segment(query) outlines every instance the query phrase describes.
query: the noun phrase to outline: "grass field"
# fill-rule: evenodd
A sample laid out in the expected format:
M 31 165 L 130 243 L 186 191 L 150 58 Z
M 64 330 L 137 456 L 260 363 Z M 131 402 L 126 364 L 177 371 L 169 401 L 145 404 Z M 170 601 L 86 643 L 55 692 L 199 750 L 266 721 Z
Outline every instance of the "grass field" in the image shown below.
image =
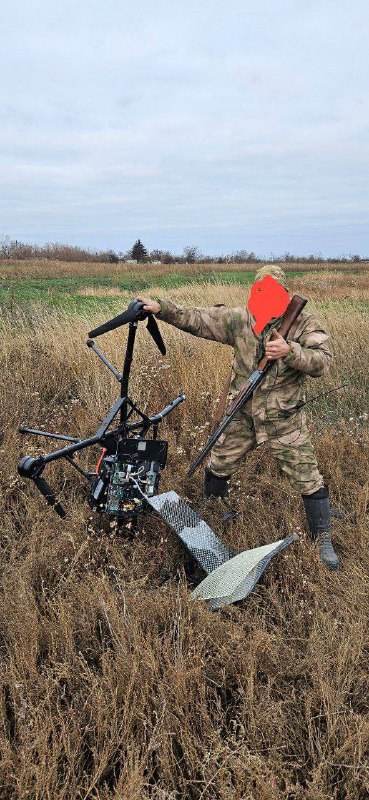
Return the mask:
M 142 518 L 137 538 L 131 542 L 89 511 L 82 480 L 66 465 L 49 467 L 49 482 L 59 488 L 69 516 L 63 522 L 48 509 L 36 491 L 17 476 L 16 465 L 21 455 L 42 453 L 44 441 L 23 441 L 16 430 L 20 422 L 81 436 L 93 433 L 117 393 L 117 383 L 84 345 L 88 330 L 125 307 L 138 290 L 189 305 L 243 304 L 255 268 L 219 269 L 146 267 L 136 276 L 131 267 L 20 262 L 0 265 L 2 307 L 1 336 L 1 508 L 2 530 L 0 611 L 3 709 L 0 754 L 0 797 L 9 800 L 251 800 L 363 800 L 369 796 L 369 681 L 368 677 L 369 467 L 368 401 L 369 391 L 369 273 L 367 269 L 311 269 L 303 272 L 291 264 L 290 288 L 304 295 L 330 331 L 335 358 L 331 373 L 323 380 L 309 382 L 310 397 L 348 380 L 348 387 L 310 404 L 309 417 L 321 469 L 330 486 L 332 500 L 346 515 L 334 523 L 334 537 L 343 567 L 338 574 L 327 574 L 306 534 L 300 500 L 279 472 L 266 447 L 254 452 L 233 482 L 231 499 L 244 514 L 224 531 L 216 507 L 203 515 L 231 547 L 246 549 L 298 531 L 300 540 L 274 561 L 251 596 L 245 602 L 214 614 L 189 598 L 193 575 L 186 576 L 187 555 L 164 524 L 154 516 Z M 169 440 L 169 459 L 160 488 L 173 488 L 198 509 L 202 502 L 202 470 L 190 481 L 185 472 L 207 436 L 210 418 L 232 360 L 231 348 L 198 339 L 160 323 L 169 355 L 160 358 L 142 325 L 132 374 L 131 395 L 152 414 L 184 389 L 188 399 L 164 422 L 161 435 Z M 123 329 L 105 336 L 100 346 L 119 368 L 127 332 Z
M 145 292 L 203 285 L 216 286 L 244 286 L 246 291 L 259 264 L 235 265 L 224 264 L 220 265 L 141 265 L 134 268 L 130 265 L 82 264 L 51 262 L 13 262 L 0 262 L 0 303 L 3 310 L 12 312 L 18 306 L 26 307 L 39 303 L 50 308 L 90 314 L 97 308 L 114 308 L 114 299 L 119 297 L 124 302 L 139 292 Z M 312 265 L 304 271 L 296 265 L 289 265 L 287 272 L 290 281 L 300 290 L 307 287 L 319 298 L 322 285 L 334 289 L 334 299 L 348 299 L 365 300 L 362 295 L 362 288 L 366 289 L 368 270 L 364 265 L 335 264 L 322 271 Z

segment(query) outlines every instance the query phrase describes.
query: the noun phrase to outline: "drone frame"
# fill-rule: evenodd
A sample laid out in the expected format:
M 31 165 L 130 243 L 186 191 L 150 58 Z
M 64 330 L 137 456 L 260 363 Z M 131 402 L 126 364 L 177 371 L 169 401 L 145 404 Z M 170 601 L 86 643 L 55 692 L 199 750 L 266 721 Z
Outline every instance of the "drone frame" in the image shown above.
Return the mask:
M 134 434 L 136 438 L 144 438 L 152 427 L 152 438 L 156 440 L 159 423 L 186 398 L 183 391 L 161 411 L 152 416 L 146 415 L 130 398 L 128 394 L 129 381 L 138 322 L 148 318 L 147 328 L 163 356 L 166 352 L 156 321 L 153 316 L 144 310 L 142 301 L 133 301 L 125 312 L 104 324 L 90 333 L 86 344 L 99 358 L 112 373 L 120 384 L 120 395 L 108 412 L 93 436 L 83 439 L 31 428 L 21 425 L 18 430 L 22 434 L 29 434 L 71 442 L 68 446 L 38 457 L 24 456 L 17 465 L 20 476 L 30 478 L 59 516 L 65 518 L 66 512 L 42 474 L 47 464 L 60 459 L 64 459 L 89 481 L 96 473 L 86 471 L 73 461 L 75 453 L 97 444 L 108 449 L 110 444 L 116 440 L 130 438 Z M 94 343 L 93 338 L 127 323 L 130 324 L 122 375 Z M 109 428 L 119 413 L 119 426 L 110 430 Z M 135 412 L 141 419 L 133 422 L 129 421 Z
M 161 411 L 152 416 L 146 415 L 128 396 L 128 387 L 135 340 L 138 322 L 148 317 L 148 331 L 164 356 L 165 348 L 156 321 L 152 315 L 144 311 L 144 304 L 135 299 L 124 313 L 109 321 L 90 333 L 87 345 L 114 375 L 121 387 L 120 396 L 108 412 L 95 434 L 86 440 L 22 426 L 18 430 L 23 434 L 30 434 L 66 441 L 69 445 L 44 456 L 35 457 L 24 456 L 18 464 L 18 472 L 24 477 L 31 479 L 59 516 L 65 517 L 65 511 L 42 474 L 47 464 L 63 458 L 89 480 L 95 478 L 105 454 L 103 449 L 95 472 L 87 472 L 74 462 L 74 454 L 93 445 L 98 444 L 107 451 L 122 439 L 144 437 L 151 427 L 156 440 L 159 423 L 186 397 L 183 391 Z M 271 558 L 298 538 L 295 534 L 261 547 L 239 553 L 225 545 L 191 507 L 173 491 L 146 497 L 133 475 L 131 479 L 149 507 L 156 511 L 172 529 L 206 574 L 204 578 L 191 595 L 207 600 L 210 608 L 215 610 L 226 604 L 237 602 L 247 597 L 263 573 Z M 129 322 L 129 330 L 122 376 L 95 344 L 93 338 Z M 118 428 L 110 429 L 112 423 L 119 413 Z M 134 412 L 140 417 L 139 421 L 129 422 Z

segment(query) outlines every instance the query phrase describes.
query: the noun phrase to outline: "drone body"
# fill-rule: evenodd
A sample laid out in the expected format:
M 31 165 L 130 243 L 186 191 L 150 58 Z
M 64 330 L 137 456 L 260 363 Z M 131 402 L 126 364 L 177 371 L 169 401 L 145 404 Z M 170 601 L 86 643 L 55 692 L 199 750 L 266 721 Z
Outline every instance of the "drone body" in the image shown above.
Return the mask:
M 166 466 L 168 443 L 157 438 L 159 423 L 186 398 L 183 391 L 160 412 L 152 416 L 146 416 L 128 396 L 128 384 L 138 321 L 148 318 L 147 329 L 161 352 L 165 356 L 165 347 L 154 317 L 143 310 L 143 302 L 133 301 L 125 312 L 91 332 L 87 344 L 120 382 L 120 396 L 109 411 L 94 435 L 85 440 L 21 426 L 20 432 L 70 442 L 67 446 L 37 458 L 25 455 L 18 464 L 19 475 L 31 479 L 50 505 L 61 518 L 67 514 L 43 475 L 46 465 L 53 461 L 64 459 L 88 480 L 89 486 L 89 504 L 92 509 L 124 523 L 134 524 L 140 514 L 153 510 L 160 515 L 176 534 L 207 575 L 194 592 L 194 596 L 206 599 L 213 610 L 227 603 L 235 602 L 247 597 L 272 557 L 298 537 L 294 536 L 242 553 L 237 553 L 226 546 L 188 504 L 173 491 L 158 494 L 161 470 Z M 92 338 L 129 322 L 128 339 L 122 376 L 98 348 Z M 84 471 L 74 460 L 75 453 L 96 445 L 101 447 L 96 469 L 92 472 Z M 110 427 L 119 415 L 119 421 L 115 428 Z M 147 438 L 147 432 L 152 429 L 152 438 Z M 139 420 L 130 421 L 134 413 Z
M 135 339 L 138 322 L 148 317 L 148 330 L 162 354 L 166 352 L 155 318 L 143 310 L 143 302 L 133 301 L 125 312 L 91 332 L 87 344 L 115 376 L 121 387 L 120 396 L 105 417 L 95 435 L 84 440 L 25 427 L 19 428 L 20 432 L 60 439 L 71 442 L 68 446 L 36 459 L 29 456 L 22 457 L 17 469 L 21 475 L 32 480 L 48 502 L 61 517 L 65 517 L 65 511 L 42 475 L 47 463 L 64 458 L 89 481 L 89 504 L 94 510 L 105 513 L 122 521 L 129 520 L 148 509 L 145 498 L 157 494 L 160 478 L 160 470 L 164 468 L 167 460 L 167 442 L 156 438 L 159 424 L 185 397 L 183 392 L 159 413 L 149 418 L 128 396 L 128 386 Z M 95 344 L 92 338 L 129 322 L 129 332 L 122 376 Z M 101 451 L 95 472 L 86 472 L 74 462 L 76 452 L 100 444 Z M 119 424 L 115 429 L 110 427 L 119 414 Z M 152 428 L 152 439 L 144 438 Z M 133 414 L 139 417 L 138 421 L 130 421 Z
M 98 463 L 95 477 L 91 479 L 91 488 L 89 496 L 89 504 L 93 510 L 106 513 L 110 517 L 114 517 L 121 520 L 136 516 L 145 510 L 145 497 L 151 497 L 157 494 L 160 480 L 160 470 L 165 467 L 168 447 L 167 442 L 163 440 L 128 438 L 114 442 L 115 453 L 108 454 L 108 450 L 104 448 Z

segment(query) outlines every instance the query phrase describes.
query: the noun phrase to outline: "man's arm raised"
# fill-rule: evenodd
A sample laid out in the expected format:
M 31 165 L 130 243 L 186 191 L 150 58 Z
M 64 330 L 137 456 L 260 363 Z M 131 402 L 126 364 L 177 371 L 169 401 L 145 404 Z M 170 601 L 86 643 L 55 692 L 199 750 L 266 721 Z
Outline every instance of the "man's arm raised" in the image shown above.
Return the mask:
M 144 309 L 158 316 L 164 321 L 180 329 L 202 338 L 214 340 L 230 345 L 234 345 L 234 336 L 232 324 L 234 313 L 234 309 L 230 309 L 223 305 L 217 305 L 206 308 L 184 308 L 175 304 L 168 300 L 164 300 L 160 298 L 156 300 L 140 296 L 137 299 L 144 303 Z

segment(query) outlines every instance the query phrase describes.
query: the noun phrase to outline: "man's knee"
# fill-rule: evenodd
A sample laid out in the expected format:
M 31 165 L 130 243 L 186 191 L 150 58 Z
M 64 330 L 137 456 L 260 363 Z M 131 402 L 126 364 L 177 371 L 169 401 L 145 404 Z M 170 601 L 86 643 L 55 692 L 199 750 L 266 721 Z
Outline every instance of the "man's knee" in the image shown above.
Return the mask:
M 310 495 L 321 489 L 324 485 L 324 481 L 323 477 L 320 473 L 317 465 L 313 464 L 309 465 L 296 463 L 293 464 L 285 463 L 281 465 L 282 470 L 288 479 L 293 488 L 301 495 Z

